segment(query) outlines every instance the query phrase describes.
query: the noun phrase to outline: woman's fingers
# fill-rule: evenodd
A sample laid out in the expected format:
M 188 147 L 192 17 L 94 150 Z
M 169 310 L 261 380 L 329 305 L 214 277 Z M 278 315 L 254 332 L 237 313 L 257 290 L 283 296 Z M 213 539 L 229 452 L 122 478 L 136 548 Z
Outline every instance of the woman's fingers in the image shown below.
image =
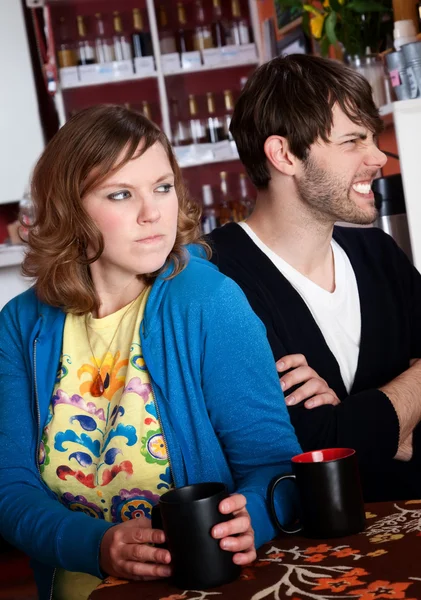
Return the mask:
M 156 529 L 133 526 L 122 529 L 118 532 L 119 538 L 116 539 L 122 543 L 133 544 L 161 544 L 165 542 L 165 535 L 162 530 Z M 135 519 L 129 522 L 135 523 Z
M 255 561 L 256 560 L 257 554 L 254 545 L 253 546 L 249 551 L 238 553 L 233 554 L 233 562 L 239 565 L 243 566 L 251 563 Z
M 223 514 L 230 514 L 235 513 L 244 509 L 247 502 L 245 496 L 241 494 L 233 494 L 220 502 L 219 506 L 219 511 Z
M 226 537 L 221 540 L 220 545 L 222 549 L 235 553 L 236 552 L 241 552 L 246 551 L 253 547 L 254 547 L 254 535 L 251 529 L 248 532 L 243 534 L 236 537 Z
M 212 536 L 217 539 L 222 539 L 222 538 L 238 534 L 244 533 L 249 530 L 250 526 L 250 518 L 246 510 L 240 513 L 234 518 L 229 521 L 219 524 L 214 527 L 212 531 Z
M 171 556 L 168 550 L 151 546 L 146 544 L 125 544 L 121 546 L 119 556 L 121 561 L 151 562 L 156 563 L 169 564 L 171 561 Z
M 155 563 L 146 563 L 135 561 L 124 561 L 120 568 L 120 577 L 130 579 L 145 579 L 149 580 L 168 577 L 172 574 L 172 570 L 170 566 L 166 566 Z

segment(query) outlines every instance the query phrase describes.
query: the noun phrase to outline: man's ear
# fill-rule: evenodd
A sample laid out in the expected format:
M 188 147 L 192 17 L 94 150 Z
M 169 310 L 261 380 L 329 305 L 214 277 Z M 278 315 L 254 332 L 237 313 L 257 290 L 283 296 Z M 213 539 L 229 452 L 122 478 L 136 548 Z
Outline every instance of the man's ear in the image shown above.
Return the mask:
M 264 151 L 268 160 L 273 167 L 282 174 L 291 176 L 296 173 L 298 159 L 291 153 L 288 142 L 286 138 L 281 136 L 272 135 L 266 139 L 264 146 Z

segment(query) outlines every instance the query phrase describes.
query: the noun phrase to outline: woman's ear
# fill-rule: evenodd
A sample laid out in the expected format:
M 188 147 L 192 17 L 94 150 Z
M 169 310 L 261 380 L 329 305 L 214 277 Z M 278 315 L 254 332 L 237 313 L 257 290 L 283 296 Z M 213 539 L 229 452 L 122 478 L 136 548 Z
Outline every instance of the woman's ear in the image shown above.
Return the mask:
M 281 136 L 274 135 L 267 138 L 264 145 L 264 151 L 267 158 L 271 165 L 280 173 L 291 176 L 296 173 L 297 163 L 298 159 L 292 153 L 289 148 L 289 145 L 287 139 Z

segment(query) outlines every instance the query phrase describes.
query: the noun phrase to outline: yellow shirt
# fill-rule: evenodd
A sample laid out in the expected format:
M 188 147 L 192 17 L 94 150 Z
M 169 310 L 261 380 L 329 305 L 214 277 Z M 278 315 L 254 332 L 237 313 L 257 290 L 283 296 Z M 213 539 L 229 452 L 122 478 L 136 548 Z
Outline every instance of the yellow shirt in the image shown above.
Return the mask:
M 84 512 L 91 517 L 103 519 L 117 523 L 142 516 L 151 518 L 152 507 L 157 503 L 159 496 L 173 486 L 164 439 L 161 430 L 149 377 L 141 352 L 139 330 L 149 292 L 146 288 L 130 308 L 124 307 L 115 313 L 100 319 L 67 314 L 65 323 L 61 362 L 40 449 L 40 467 L 43 480 L 68 509 Z M 54 600 L 85 600 L 101 580 L 90 575 L 72 573 L 57 568 L 54 585 Z M 91 387 L 98 373 L 99 366 L 105 389 L 101 397 L 92 397 Z

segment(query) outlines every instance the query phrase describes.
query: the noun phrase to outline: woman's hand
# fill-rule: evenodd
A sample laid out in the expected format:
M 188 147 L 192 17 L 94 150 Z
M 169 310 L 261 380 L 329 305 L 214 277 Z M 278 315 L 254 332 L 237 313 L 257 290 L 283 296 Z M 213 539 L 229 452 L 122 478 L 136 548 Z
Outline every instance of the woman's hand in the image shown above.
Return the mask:
M 169 565 L 171 558 L 169 551 L 161 548 L 155 548 L 149 544 L 162 544 L 165 540 L 165 535 L 162 530 L 152 529 L 150 519 L 140 518 L 127 521 L 108 529 L 102 539 L 100 549 L 100 567 L 108 575 L 124 579 L 149 580 L 167 577 L 171 576 L 171 569 Z
M 234 494 L 220 502 L 219 509 L 222 514 L 234 514 L 234 518 L 228 521 L 220 523 L 212 528 L 212 536 L 220 541 L 221 548 L 234 553 L 233 558 L 233 562 L 239 565 L 246 565 L 252 562 L 256 559 L 256 550 L 254 544 L 254 533 L 246 506 L 246 498 L 240 494 Z
M 313 369 L 308 366 L 305 356 L 301 354 L 292 354 L 284 357 L 277 361 L 276 365 L 278 372 L 290 371 L 280 378 L 281 387 L 285 394 L 292 386 L 300 385 L 291 395 L 285 395 L 285 401 L 288 406 L 292 406 L 298 403 L 306 400 L 304 406 L 310 409 L 327 404 L 337 405 L 340 401 L 333 390 L 328 386 L 327 382 L 318 375 Z

